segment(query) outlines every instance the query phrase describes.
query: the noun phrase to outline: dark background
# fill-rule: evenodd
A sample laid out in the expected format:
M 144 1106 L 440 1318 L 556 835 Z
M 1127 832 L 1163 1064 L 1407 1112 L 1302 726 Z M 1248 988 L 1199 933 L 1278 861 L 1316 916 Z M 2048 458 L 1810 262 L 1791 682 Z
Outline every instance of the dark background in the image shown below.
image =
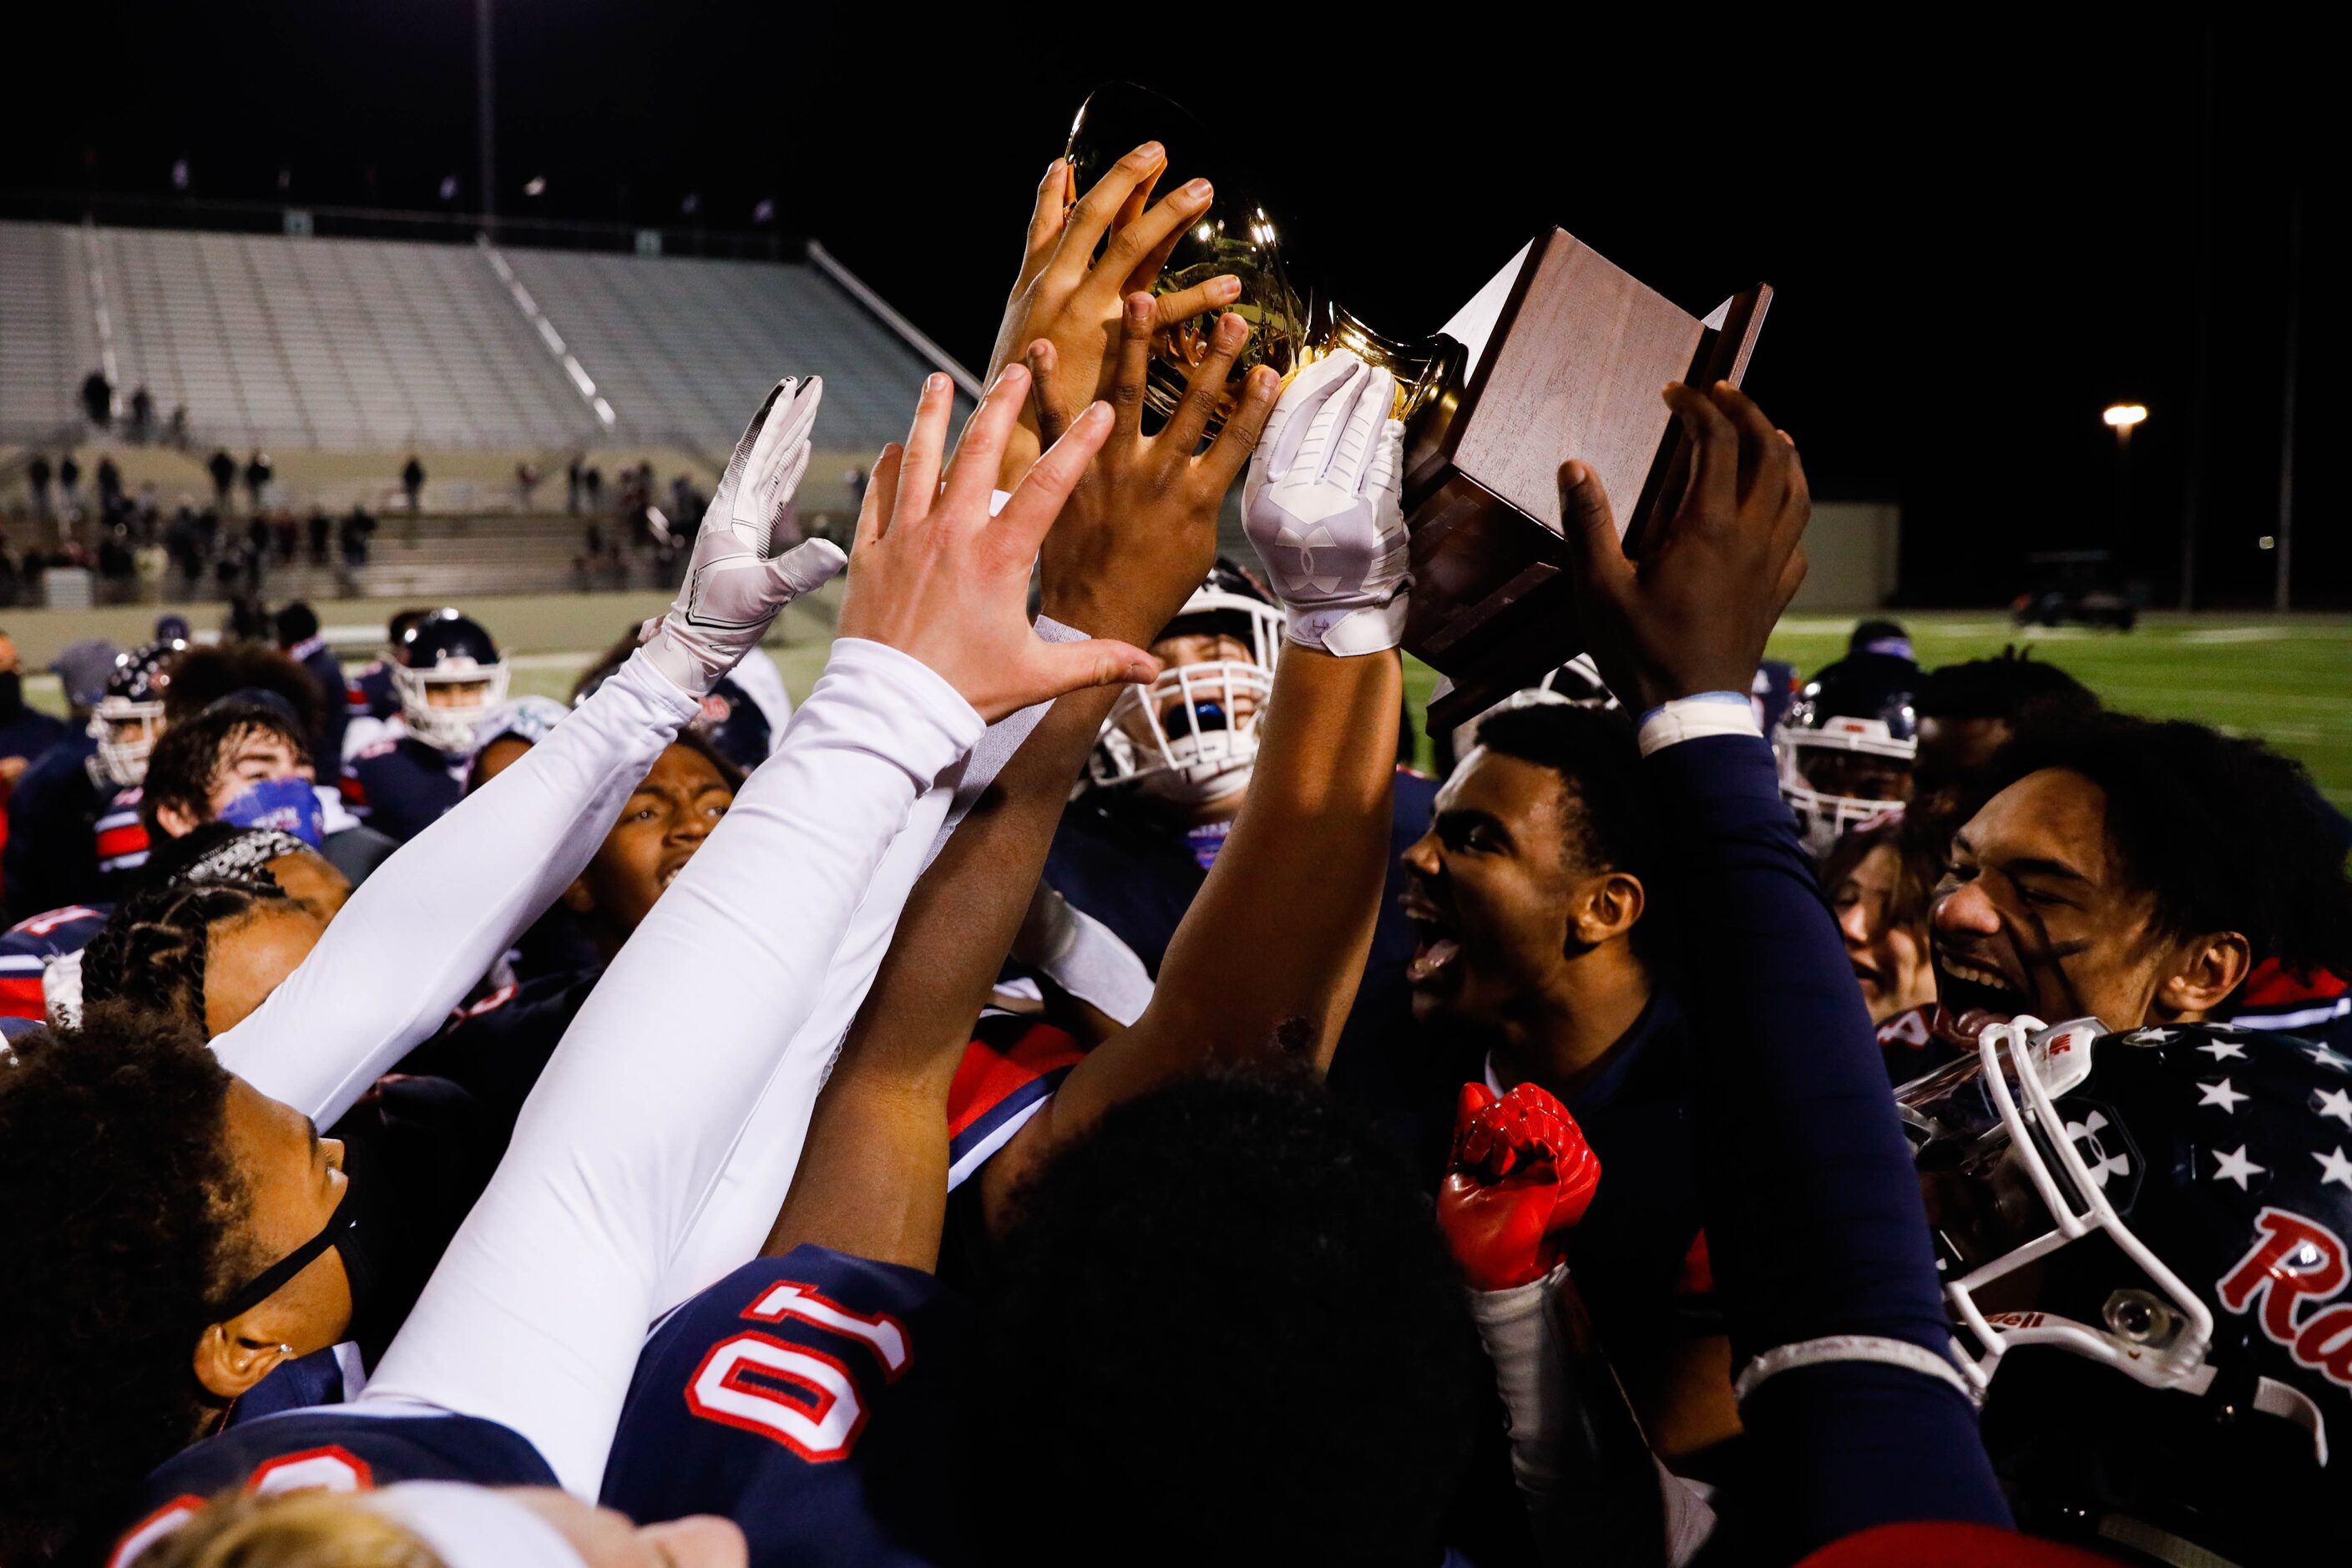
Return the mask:
M 2150 407 L 2134 442 L 2126 559 L 2158 605 L 2177 603 L 2184 530 L 2193 516 L 2200 604 L 2268 604 L 2279 503 L 2291 251 L 2302 265 L 2296 605 L 2352 604 L 2346 489 L 2322 421 L 2339 353 L 2341 128 L 2320 133 L 2318 47 L 2289 31 L 2161 26 L 2146 10 L 2082 26 L 1858 23 L 1787 32 L 1755 20 L 1649 7 L 1656 25 L 1611 29 L 1579 13 L 1443 7 L 1403 27 L 1390 7 L 1209 10 L 967 7 L 941 21 L 924 7 L 495 0 L 499 210 L 648 226 L 749 228 L 755 203 L 772 197 L 783 234 L 814 236 L 966 363 L 984 361 L 1034 184 L 1090 84 L 1126 76 L 1183 100 L 1244 147 L 1315 275 L 1363 318 L 1400 337 L 1432 331 L 1538 226 L 1556 221 L 1695 310 L 1761 277 L 1778 292 L 1748 387 L 1801 444 L 1818 495 L 1901 502 L 1904 598 L 1917 605 L 2004 602 L 2022 583 L 2027 551 L 2108 546 L 2116 537 L 2116 444 L 2099 412 L 2119 399 Z M 13 51 L 18 96 L 0 187 L 172 198 L 171 163 L 188 159 L 193 197 L 434 209 L 446 175 L 478 206 L 474 11 L 467 0 L 310 0 L 310 4 L 87 6 L 70 38 Z

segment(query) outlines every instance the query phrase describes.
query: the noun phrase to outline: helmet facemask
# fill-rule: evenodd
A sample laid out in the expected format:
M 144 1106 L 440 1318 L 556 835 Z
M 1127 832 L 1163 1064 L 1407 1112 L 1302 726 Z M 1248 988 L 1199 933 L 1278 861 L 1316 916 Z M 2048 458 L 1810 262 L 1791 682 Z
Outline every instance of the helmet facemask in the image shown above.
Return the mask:
M 142 784 L 148 760 L 163 728 L 165 706 L 162 700 L 142 701 L 108 695 L 97 704 L 86 731 L 96 743 L 100 766 L 118 787 L 128 788 Z
M 2123 1372 L 2147 1386 L 2201 1394 L 2214 1375 L 2205 1358 L 2214 1331 L 2211 1309 L 2132 1231 L 2108 1194 L 2139 1179 L 2141 1157 L 2101 1110 L 2086 1109 L 2071 1122 L 2055 1101 L 2081 1086 L 2092 1068 L 2093 1042 L 2107 1031 L 2094 1018 L 2052 1027 L 2023 1016 L 1981 1031 L 1978 1056 L 1920 1079 L 1897 1092 L 1901 1116 L 1917 1148 L 1924 1189 L 1931 1201 L 1946 1295 L 1957 1321 L 1979 1347 L 1978 1354 L 1956 1342 L 1955 1356 L 1981 1399 L 2008 1349 L 2025 1344 L 2050 1344 Z M 2102 1325 L 2084 1324 L 2041 1310 L 1986 1310 L 1979 1299 L 2008 1277 L 2084 1239 L 2102 1233 L 2146 1281 L 2108 1294 Z
M 427 744 L 452 755 L 471 753 L 481 722 L 506 700 L 510 678 L 508 664 L 502 659 L 486 664 L 463 657 L 445 658 L 428 668 L 414 668 L 394 663 L 389 669 L 401 700 L 404 721 L 409 733 Z M 453 704 L 435 704 L 430 697 L 435 689 L 470 685 L 479 688 L 473 700 Z
M 1807 773 L 1807 763 L 1825 756 L 1878 757 L 1902 763 L 1906 772 L 1916 757 L 1916 740 L 1894 737 L 1884 720 L 1836 717 L 1819 729 L 1784 722 L 1778 738 L 1781 791 L 1795 815 L 1805 849 L 1817 859 L 1825 859 L 1844 834 L 1867 831 L 1900 818 L 1907 803 L 1905 799 L 1835 793 L 1819 786 Z
M 1258 731 L 1271 691 L 1285 625 L 1279 607 L 1211 585 L 1193 595 L 1166 636 L 1202 631 L 1231 636 L 1244 630 L 1248 659 L 1222 658 L 1171 666 L 1149 686 L 1126 688 L 1114 701 L 1088 761 L 1088 781 L 1097 787 L 1122 787 L 1180 805 L 1203 805 L 1244 791 L 1257 753 Z

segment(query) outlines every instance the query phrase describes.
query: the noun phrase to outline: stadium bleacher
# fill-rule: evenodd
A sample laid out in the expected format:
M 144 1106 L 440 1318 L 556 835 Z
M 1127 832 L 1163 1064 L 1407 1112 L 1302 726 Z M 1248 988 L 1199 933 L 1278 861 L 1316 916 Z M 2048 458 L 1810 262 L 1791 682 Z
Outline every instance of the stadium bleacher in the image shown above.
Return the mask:
M 908 390 L 935 362 L 815 265 L 536 251 L 374 239 L 328 238 L 3 222 L 0 234 L 0 437 L 16 444 L 51 440 L 79 417 L 78 386 L 110 349 L 119 401 L 144 384 L 163 416 L 184 404 L 194 446 L 244 450 L 404 453 L 414 447 L 494 449 L 541 460 L 597 446 L 664 445 L 723 457 L 764 386 L 782 372 L 820 373 L 829 383 L 824 447 L 866 454 L 902 431 Z M 539 321 L 520 305 L 502 270 L 526 289 Z M 569 353 L 593 385 L 585 391 L 563 363 Z

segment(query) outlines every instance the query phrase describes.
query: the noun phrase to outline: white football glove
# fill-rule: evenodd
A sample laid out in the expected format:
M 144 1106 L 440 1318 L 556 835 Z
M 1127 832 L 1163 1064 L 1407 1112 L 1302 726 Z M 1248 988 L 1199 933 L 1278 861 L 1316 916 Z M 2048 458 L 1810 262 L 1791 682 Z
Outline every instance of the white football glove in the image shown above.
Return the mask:
M 806 468 L 811 454 L 810 435 L 822 394 L 822 381 L 813 376 L 803 384 L 789 378 L 779 383 L 749 425 L 701 521 L 679 595 L 666 615 L 643 623 L 638 639 L 657 669 L 691 696 L 704 697 L 762 637 L 773 618 L 796 597 L 824 584 L 843 569 L 846 558 L 838 547 L 824 540 L 806 541 L 772 561 L 766 556 L 773 530 Z
M 1283 393 L 1256 449 L 1244 490 L 1244 528 L 1288 614 L 1288 640 L 1342 657 L 1394 648 L 1402 639 L 1408 606 L 1408 539 L 1402 510 L 1402 425 L 1391 417 L 1395 379 L 1343 349 L 1306 367 Z

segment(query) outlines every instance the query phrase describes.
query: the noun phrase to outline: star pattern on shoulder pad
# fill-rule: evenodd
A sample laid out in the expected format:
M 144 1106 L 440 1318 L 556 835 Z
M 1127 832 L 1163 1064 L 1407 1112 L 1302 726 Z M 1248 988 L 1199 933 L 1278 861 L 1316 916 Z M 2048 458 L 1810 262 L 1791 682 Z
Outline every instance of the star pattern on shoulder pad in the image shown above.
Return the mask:
M 2305 1053 L 2315 1063 L 2330 1068 L 2339 1072 L 2352 1073 L 2352 1058 L 2347 1058 L 2326 1046 L 2310 1046 L 2305 1048 Z
M 2322 1184 L 2338 1183 L 2352 1190 L 2352 1159 L 2347 1159 L 2339 1146 L 2326 1153 L 2313 1152 L 2311 1157 L 2319 1162 L 2323 1169 Z
M 2218 1180 L 2227 1179 L 2235 1183 L 2242 1191 L 2249 1191 L 2249 1179 L 2253 1175 L 2267 1173 L 2267 1168 L 2255 1163 L 2247 1155 L 2247 1145 L 2242 1144 L 2236 1152 L 2215 1152 L 2216 1169 L 2211 1179 Z
M 2212 1054 L 2217 1061 L 2231 1058 L 2245 1058 L 2246 1053 L 2243 1045 L 2232 1040 L 2217 1040 L 2199 1047 L 2197 1050 Z
M 2314 1091 L 2312 1108 L 2316 1114 L 2338 1120 L 2347 1127 L 2352 1127 L 2352 1091 L 2340 1089 L 2327 1091 Z
M 2233 1115 L 2236 1102 L 2252 1098 L 2244 1092 L 2234 1090 L 2230 1079 L 2226 1077 L 2216 1083 L 2199 1082 L 2200 1093 L 2200 1107 L 2216 1106 Z

